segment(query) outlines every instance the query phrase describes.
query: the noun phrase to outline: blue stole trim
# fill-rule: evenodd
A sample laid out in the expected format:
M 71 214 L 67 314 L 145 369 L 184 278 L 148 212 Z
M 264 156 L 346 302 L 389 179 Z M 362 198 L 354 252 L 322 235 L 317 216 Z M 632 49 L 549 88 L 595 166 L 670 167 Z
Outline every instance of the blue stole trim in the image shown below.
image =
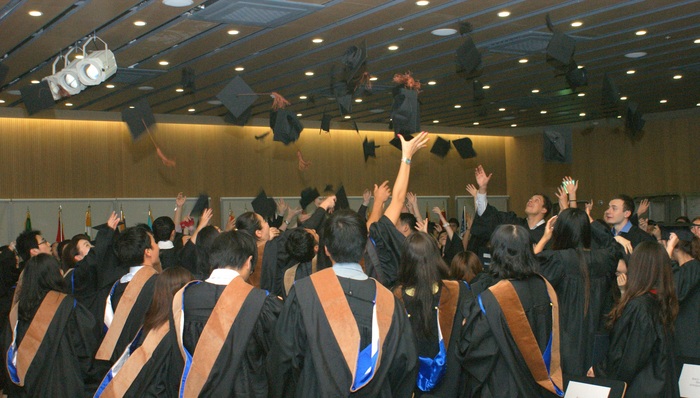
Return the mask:
M 464 283 L 467 288 L 467 289 L 471 291 L 472 290 L 470 284 L 466 281 L 463 280 L 462 282 Z
M 193 358 L 191 354 L 184 345 L 184 341 L 183 340 L 182 349 L 186 356 L 185 361 L 183 372 L 180 382 L 180 390 L 178 393 L 179 398 L 184 398 L 185 388 L 187 379 L 193 363 Z M 185 286 L 182 296 L 182 302 L 181 307 L 184 315 L 185 306 L 184 297 L 187 289 L 191 286 L 201 283 L 201 281 L 195 281 Z M 184 321 L 182 325 L 184 330 Z
M 439 308 L 436 313 L 437 318 L 439 342 L 439 353 L 433 358 L 423 357 L 419 356 L 419 368 L 416 385 L 422 391 L 427 392 L 433 390 L 441 381 L 446 372 L 446 349 L 439 322 Z
M 486 311 L 484 306 L 482 300 L 481 294 L 480 293 L 477 297 L 480 308 L 483 314 L 486 315 Z
M 8 373 L 13 383 L 18 384 L 20 383 L 20 381 L 15 364 L 14 365 L 13 361 L 16 356 L 16 348 L 14 339 L 8 350 L 7 355 L 6 366 L 7 364 Z
M 376 247 L 376 243 L 374 239 L 373 238 L 368 236 L 368 238 L 372 243 L 374 247 Z
M 372 329 L 372 339 L 371 344 L 367 346 L 364 350 L 359 350 L 356 366 L 355 378 L 352 385 L 351 391 L 356 391 L 363 387 L 370 382 L 373 377 L 375 372 L 380 348 L 379 333 L 376 308 L 376 292 L 373 304 Z
M 93 398 L 99 398 L 104 391 L 112 380 L 117 374 L 122 367 L 126 362 L 130 356 L 140 345 L 137 344 L 142 334 L 143 330 L 144 329 L 140 329 L 137 334 L 121 356 L 105 376 L 95 394 Z

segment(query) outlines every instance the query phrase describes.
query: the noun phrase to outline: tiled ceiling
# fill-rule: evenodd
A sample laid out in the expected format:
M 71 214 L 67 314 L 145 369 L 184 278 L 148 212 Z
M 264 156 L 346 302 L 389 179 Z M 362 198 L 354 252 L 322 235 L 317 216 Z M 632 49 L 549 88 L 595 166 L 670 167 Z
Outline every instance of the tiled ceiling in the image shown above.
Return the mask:
M 292 103 L 290 109 L 306 120 L 319 120 L 325 111 L 340 120 L 340 113 L 329 91 L 330 74 L 348 47 L 367 42 L 369 72 L 376 77 L 371 95 L 364 94 L 353 106 L 351 116 L 356 122 L 389 123 L 393 74 L 409 71 L 424 84 L 420 95 L 422 124 L 458 127 L 527 127 L 560 124 L 624 115 L 627 101 L 635 101 L 643 114 L 692 108 L 700 104 L 700 1 L 675 1 L 666 0 L 462 1 L 434 0 L 422 6 L 415 1 L 336 0 L 264 1 L 223 0 L 197 1 L 184 7 L 171 7 L 158 0 L 80 0 L 0 0 L 0 61 L 9 71 L 0 85 L 0 107 L 24 107 L 18 89 L 51 74 L 54 59 L 94 33 L 103 40 L 115 54 L 120 71 L 108 81 L 56 102 L 55 109 L 119 111 L 138 99 L 147 98 L 155 113 L 225 116 L 226 110 L 215 97 L 234 76 L 240 75 L 256 92 L 279 92 Z M 551 35 L 545 22 L 548 13 L 556 29 L 576 39 L 575 62 L 587 70 L 588 85 L 571 91 L 565 77 L 547 62 L 545 47 Z M 472 81 L 455 73 L 455 51 L 469 34 L 483 57 L 478 81 L 489 87 L 481 104 L 474 103 Z M 626 99 L 611 107 L 602 105 L 602 86 L 605 73 L 612 78 Z M 196 89 L 192 92 L 175 92 L 182 84 L 182 69 L 194 68 Z M 272 101 L 263 95 L 252 107 L 253 117 L 266 118 Z M 430 32 L 447 27 L 458 31 L 464 22 L 470 25 L 471 33 L 436 36 Z M 635 52 L 647 53 L 639 58 L 629 58 L 624 55 Z M 41 11 L 41 17 L 30 16 L 29 11 Z M 506 17 L 498 16 L 503 10 L 511 13 Z M 134 26 L 136 21 L 144 21 L 146 26 Z

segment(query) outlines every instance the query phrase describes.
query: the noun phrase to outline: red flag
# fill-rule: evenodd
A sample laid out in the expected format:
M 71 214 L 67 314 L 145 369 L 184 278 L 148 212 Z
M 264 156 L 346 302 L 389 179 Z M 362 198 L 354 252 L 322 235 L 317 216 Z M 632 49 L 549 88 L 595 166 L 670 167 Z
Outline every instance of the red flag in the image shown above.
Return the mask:
M 61 242 L 66 239 L 65 238 L 64 233 L 64 228 L 62 222 L 62 209 L 59 205 L 58 220 L 58 225 L 56 238 L 55 242 Z

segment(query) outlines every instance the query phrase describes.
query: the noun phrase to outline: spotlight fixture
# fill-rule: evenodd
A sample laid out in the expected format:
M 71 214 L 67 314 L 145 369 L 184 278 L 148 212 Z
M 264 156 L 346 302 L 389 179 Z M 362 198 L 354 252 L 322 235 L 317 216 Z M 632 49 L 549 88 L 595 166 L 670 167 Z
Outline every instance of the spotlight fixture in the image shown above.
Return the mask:
M 68 57 L 76 48 L 72 47 L 65 56 L 59 56 L 54 62 L 52 72 L 53 70 L 53 75 L 45 78 L 49 84 L 53 96 L 55 100 L 72 95 L 77 94 L 87 87 L 80 81 L 76 67 L 77 63 L 83 60 L 75 60 L 68 64 Z M 62 57 L 64 61 L 64 67 L 60 72 L 55 72 L 55 66 Z
M 75 66 L 81 83 L 87 86 L 99 85 L 116 73 L 117 69 L 117 65 L 115 57 L 112 51 L 108 49 L 107 43 L 98 37 L 92 35 L 83 46 L 83 52 L 84 58 L 78 61 Z M 100 50 L 87 54 L 86 49 L 90 42 L 96 40 L 101 41 L 105 46 L 104 50 Z

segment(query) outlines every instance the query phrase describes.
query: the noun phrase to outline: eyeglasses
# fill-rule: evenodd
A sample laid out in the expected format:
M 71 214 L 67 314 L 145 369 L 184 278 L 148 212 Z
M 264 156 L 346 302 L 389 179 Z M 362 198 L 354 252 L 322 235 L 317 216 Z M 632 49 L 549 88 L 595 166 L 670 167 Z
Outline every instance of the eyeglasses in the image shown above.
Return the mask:
M 39 243 L 39 245 L 44 244 L 49 244 L 49 243 L 46 239 L 42 239 Z

